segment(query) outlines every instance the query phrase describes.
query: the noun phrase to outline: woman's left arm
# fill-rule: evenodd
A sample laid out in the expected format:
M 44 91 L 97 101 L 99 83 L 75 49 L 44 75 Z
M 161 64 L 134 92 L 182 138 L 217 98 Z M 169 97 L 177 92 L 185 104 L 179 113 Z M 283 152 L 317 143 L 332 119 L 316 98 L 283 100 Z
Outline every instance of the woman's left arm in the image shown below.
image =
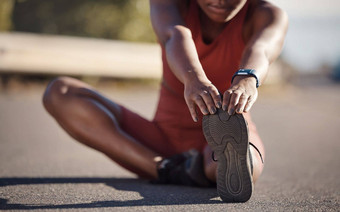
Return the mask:
M 267 2 L 262 1 L 255 10 L 250 18 L 250 30 L 251 32 L 241 59 L 240 65 L 240 69 L 251 69 L 255 70 L 255 74 L 257 77 L 259 85 L 263 82 L 267 74 L 269 65 L 278 57 L 281 51 L 288 26 L 288 18 L 285 12 L 278 8 Z M 223 109 L 228 111 L 228 114 L 248 112 L 256 100 L 258 94 L 256 86 L 257 82 L 255 77 L 248 75 L 244 76 L 235 76 L 230 88 L 223 94 Z

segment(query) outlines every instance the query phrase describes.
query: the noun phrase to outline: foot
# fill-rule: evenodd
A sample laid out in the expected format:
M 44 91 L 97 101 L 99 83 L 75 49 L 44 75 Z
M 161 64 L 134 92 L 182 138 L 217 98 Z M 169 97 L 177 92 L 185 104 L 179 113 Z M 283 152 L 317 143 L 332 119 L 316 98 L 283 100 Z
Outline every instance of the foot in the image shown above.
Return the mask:
M 190 150 L 190 151 L 175 155 L 169 158 L 167 158 L 161 161 L 158 166 L 158 179 L 153 183 L 166 184 L 172 184 L 192 186 L 207 187 L 213 185 L 206 177 L 204 173 L 203 166 L 203 155 L 195 150 Z
M 244 115 L 237 114 L 230 116 L 220 108 L 214 115 L 206 115 L 203 119 L 203 131 L 209 145 L 213 150 L 218 163 L 217 170 L 217 191 L 223 201 L 228 202 L 245 202 L 250 199 L 253 188 L 253 184 L 250 161 L 249 152 L 248 131 L 247 124 L 243 116 Z

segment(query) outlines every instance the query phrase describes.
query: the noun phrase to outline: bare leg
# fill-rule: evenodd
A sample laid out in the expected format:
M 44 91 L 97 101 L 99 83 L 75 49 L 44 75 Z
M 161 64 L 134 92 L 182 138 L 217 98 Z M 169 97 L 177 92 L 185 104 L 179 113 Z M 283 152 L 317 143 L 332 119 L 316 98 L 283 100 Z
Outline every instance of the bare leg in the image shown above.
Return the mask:
M 123 131 L 119 126 L 121 117 L 120 108 L 118 105 L 102 96 L 96 92 L 88 85 L 76 79 L 66 77 L 62 77 L 55 80 L 50 83 L 46 90 L 43 98 L 43 102 L 46 109 L 57 121 L 61 126 L 68 133 L 74 138 L 84 144 L 106 154 L 110 158 L 123 166 L 138 173 L 144 177 L 153 178 L 157 178 L 156 159 L 160 159 L 159 154 L 155 153 L 144 146 Z

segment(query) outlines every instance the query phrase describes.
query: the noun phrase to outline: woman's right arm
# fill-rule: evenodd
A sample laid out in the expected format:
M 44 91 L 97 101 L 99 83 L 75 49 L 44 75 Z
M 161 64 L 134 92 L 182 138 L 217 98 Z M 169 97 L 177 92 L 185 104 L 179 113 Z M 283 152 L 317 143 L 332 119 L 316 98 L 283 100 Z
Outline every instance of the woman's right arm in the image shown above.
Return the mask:
M 184 96 L 193 120 L 197 122 L 198 118 L 196 110 L 196 104 L 202 113 L 206 115 L 210 112 L 212 114 L 216 112 L 216 107 L 221 107 L 221 99 L 217 89 L 209 80 L 206 76 L 204 71 L 200 63 L 194 42 L 192 38 L 191 31 L 185 25 L 181 12 L 186 1 L 182 0 L 150 0 L 151 20 L 155 32 L 161 45 L 163 45 L 165 49 L 167 61 L 172 71 L 179 80 L 183 83 L 185 88 L 184 92 Z

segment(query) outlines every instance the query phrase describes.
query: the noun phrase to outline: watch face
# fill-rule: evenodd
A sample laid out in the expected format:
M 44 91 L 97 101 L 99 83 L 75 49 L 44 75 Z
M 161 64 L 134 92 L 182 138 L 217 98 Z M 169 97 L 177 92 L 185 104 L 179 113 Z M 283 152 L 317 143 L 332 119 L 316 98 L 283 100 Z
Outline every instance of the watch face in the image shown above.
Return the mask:
M 253 74 L 254 70 L 252 69 L 240 69 L 238 72 L 243 75 L 244 74 Z
M 237 76 L 238 75 L 247 75 L 249 73 L 247 72 L 238 72 Z

